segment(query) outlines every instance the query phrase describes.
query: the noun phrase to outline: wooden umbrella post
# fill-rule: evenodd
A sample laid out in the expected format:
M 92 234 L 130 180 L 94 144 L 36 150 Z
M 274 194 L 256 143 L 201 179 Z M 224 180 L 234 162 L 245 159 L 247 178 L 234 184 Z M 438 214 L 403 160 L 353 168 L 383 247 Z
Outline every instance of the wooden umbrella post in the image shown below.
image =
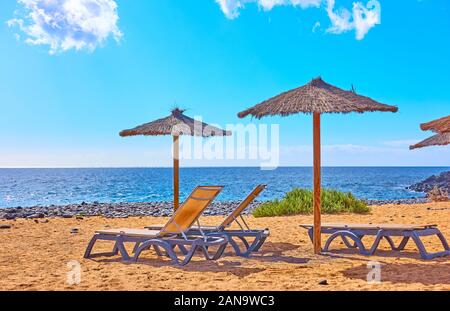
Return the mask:
M 314 194 L 313 198 L 314 214 L 314 230 L 313 235 L 314 253 L 318 255 L 321 251 L 321 150 L 320 117 L 320 113 L 315 112 L 313 115 L 313 149 L 314 159 L 313 163 L 314 179 Z
M 179 204 L 179 136 L 174 135 L 173 138 L 173 185 L 174 207 L 174 211 L 178 210 Z

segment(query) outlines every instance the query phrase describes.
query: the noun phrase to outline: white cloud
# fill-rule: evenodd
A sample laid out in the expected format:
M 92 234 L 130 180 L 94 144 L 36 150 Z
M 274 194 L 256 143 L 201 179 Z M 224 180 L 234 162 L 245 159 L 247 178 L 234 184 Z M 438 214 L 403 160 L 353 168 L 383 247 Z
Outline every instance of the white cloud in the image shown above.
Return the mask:
M 314 33 L 319 29 L 320 29 L 321 25 L 321 24 L 318 20 L 314 25 L 312 29 L 313 34 Z
M 363 39 L 370 29 L 376 25 L 381 23 L 381 7 L 379 1 L 370 0 L 365 7 L 362 3 L 358 2 L 353 4 L 353 21 L 356 32 L 356 38 L 359 40 Z
M 9 27 L 17 26 L 26 36 L 25 42 L 32 45 L 45 45 L 49 46 L 49 53 L 53 54 L 70 50 L 71 49 L 92 51 L 98 46 L 103 43 L 111 36 L 117 41 L 123 36 L 117 25 L 119 17 L 117 11 L 117 3 L 113 0 L 17 0 L 23 9 L 16 12 L 16 17 L 7 22 Z
M 380 3 L 376 0 L 369 0 L 365 6 L 362 2 L 354 2 L 352 11 L 344 8 L 335 9 L 335 0 L 216 0 L 226 17 L 231 19 L 238 18 L 240 10 L 244 8 L 246 3 L 257 3 L 259 7 L 266 11 L 270 11 L 273 7 L 282 5 L 289 6 L 297 6 L 303 9 L 311 7 L 320 7 L 322 3 L 325 3 L 325 9 L 329 19 L 332 25 L 326 31 L 330 33 L 339 34 L 354 30 L 356 35 L 356 40 L 362 40 L 371 28 L 381 23 L 381 8 Z M 316 23 L 313 28 L 314 33 L 320 24 Z
M 354 2 L 352 12 L 344 8 L 335 11 L 335 0 L 327 0 L 327 6 L 326 10 L 331 22 L 331 25 L 327 31 L 333 33 L 338 34 L 346 32 L 354 29 L 356 33 L 356 40 L 362 40 L 369 30 L 376 25 L 381 23 L 381 7 L 379 2 L 375 0 L 368 1 L 366 6 L 360 2 Z
M 233 19 L 239 16 L 239 10 L 244 8 L 246 3 L 257 3 L 259 7 L 266 11 L 270 11 L 273 7 L 277 6 L 284 5 L 298 6 L 304 9 L 310 7 L 319 7 L 322 1 L 323 0 L 215 0 L 220 6 L 223 12 L 227 18 Z
M 409 146 L 414 144 L 420 141 L 421 140 L 417 138 L 418 139 L 395 140 L 381 142 L 382 145 L 396 147 L 403 147 L 408 148 Z

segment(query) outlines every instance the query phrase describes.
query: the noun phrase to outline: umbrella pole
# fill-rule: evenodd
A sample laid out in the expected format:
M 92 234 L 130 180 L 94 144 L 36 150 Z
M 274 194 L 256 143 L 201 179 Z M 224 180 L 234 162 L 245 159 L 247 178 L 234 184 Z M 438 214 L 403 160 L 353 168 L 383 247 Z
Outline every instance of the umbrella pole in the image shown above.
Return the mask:
M 313 149 L 314 159 L 313 163 L 314 185 L 313 205 L 314 209 L 314 230 L 313 235 L 314 253 L 318 255 L 321 251 L 321 150 L 320 117 L 320 113 L 313 113 Z
M 174 206 L 174 211 L 178 210 L 179 204 L 179 136 L 174 135 L 173 138 L 173 184 Z

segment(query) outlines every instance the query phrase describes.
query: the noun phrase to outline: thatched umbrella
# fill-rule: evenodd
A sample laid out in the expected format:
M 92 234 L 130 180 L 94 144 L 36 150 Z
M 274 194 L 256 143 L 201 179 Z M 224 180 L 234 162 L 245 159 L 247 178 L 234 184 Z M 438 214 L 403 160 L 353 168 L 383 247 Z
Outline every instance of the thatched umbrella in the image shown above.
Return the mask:
M 449 145 L 450 143 L 450 132 L 445 132 L 447 133 L 443 133 L 437 134 L 426 139 L 414 145 L 410 146 L 410 150 L 418 148 L 426 147 L 431 146 L 438 146 Z
M 320 174 L 321 170 L 320 123 L 320 117 L 322 113 L 344 113 L 357 112 L 361 113 L 369 111 L 386 111 L 397 112 L 397 107 L 385 105 L 377 102 L 369 98 L 356 94 L 355 90 L 346 91 L 324 82 L 320 77 L 313 80 L 306 85 L 286 92 L 265 101 L 238 114 L 240 118 L 250 115 L 259 119 L 265 116 L 276 115 L 286 116 L 298 113 L 312 113 L 313 117 L 314 167 L 314 238 L 314 249 L 315 253 L 320 253 L 321 247 L 321 215 L 320 211 L 321 205 L 321 187 Z
M 425 131 L 430 130 L 437 133 L 441 133 L 450 132 L 450 114 L 449 116 L 443 117 L 439 119 L 435 120 L 425 123 L 421 124 L 421 129 Z
M 212 126 L 189 117 L 183 114 L 184 111 L 177 108 L 172 111 L 170 116 L 147 123 L 128 130 L 121 131 L 119 135 L 123 137 L 141 135 L 150 136 L 169 135 L 173 136 L 173 181 L 174 209 L 176 210 L 179 206 L 179 135 L 200 136 L 204 137 L 219 136 L 227 136 L 232 134 L 228 131 L 225 131 L 219 128 Z
M 414 145 L 410 146 L 411 151 L 413 149 L 431 146 L 441 145 L 446 145 L 450 144 L 450 115 L 442 118 L 425 123 L 421 124 L 421 129 L 425 131 L 430 130 L 439 134 L 437 134 L 422 141 Z

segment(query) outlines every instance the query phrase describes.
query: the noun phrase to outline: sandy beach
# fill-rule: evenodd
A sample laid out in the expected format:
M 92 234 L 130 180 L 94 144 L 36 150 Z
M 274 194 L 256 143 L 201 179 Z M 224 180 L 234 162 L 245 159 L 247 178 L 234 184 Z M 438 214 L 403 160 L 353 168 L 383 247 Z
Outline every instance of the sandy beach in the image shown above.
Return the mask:
M 385 243 L 375 257 L 365 257 L 345 249 L 340 241 L 335 241 L 332 254 L 314 255 L 306 231 L 299 228 L 298 224 L 312 221 L 312 216 L 302 216 L 262 218 L 247 216 L 249 225 L 256 228 L 270 228 L 271 235 L 259 253 L 247 259 L 233 256 L 229 250 L 216 262 L 203 260 L 199 255 L 186 267 L 172 266 L 168 260 L 159 260 L 152 251 L 143 254 L 137 264 L 122 263 L 118 257 L 83 260 L 83 254 L 87 244 L 96 229 L 123 227 L 139 228 L 147 225 L 163 223 L 168 218 L 148 217 L 132 217 L 124 219 L 109 219 L 101 217 L 87 217 L 83 219 L 63 218 L 0 220 L 0 226 L 11 225 L 10 229 L 0 229 L 1 250 L 0 255 L 0 290 L 289 290 L 450 290 L 450 257 L 427 261 L 421 260 L 412 242 L 403 253 L 389 251 Z M 446 237 L 450 240 L 450 203 L 431 203 L 427 204 L 374 206 L 370 215 L 323 215 L 323 221 L 372 223 L 437 224 Z M 67 262 L 75 260 L 81 264 L 81 282 L 77 285 L 67 285 L 66 280 L 68 269 Z M 372 260 L 381 263 L 381 284 L 368 284 L 366 277 L 369 270 L 367 263 Z M 424 238 L 427 249 L 436 251 L 440 245 L 437 238 Z M 201 218 L 203 224 L 217 224 L 223 217 L 213 216 Z M 98 243 L 98 249 L 108 250 L 112 245 Z M 78 234 L 71 233 L 72 228 L 78 228 Z M 319 285 L 325 279 L 329 285 Z

